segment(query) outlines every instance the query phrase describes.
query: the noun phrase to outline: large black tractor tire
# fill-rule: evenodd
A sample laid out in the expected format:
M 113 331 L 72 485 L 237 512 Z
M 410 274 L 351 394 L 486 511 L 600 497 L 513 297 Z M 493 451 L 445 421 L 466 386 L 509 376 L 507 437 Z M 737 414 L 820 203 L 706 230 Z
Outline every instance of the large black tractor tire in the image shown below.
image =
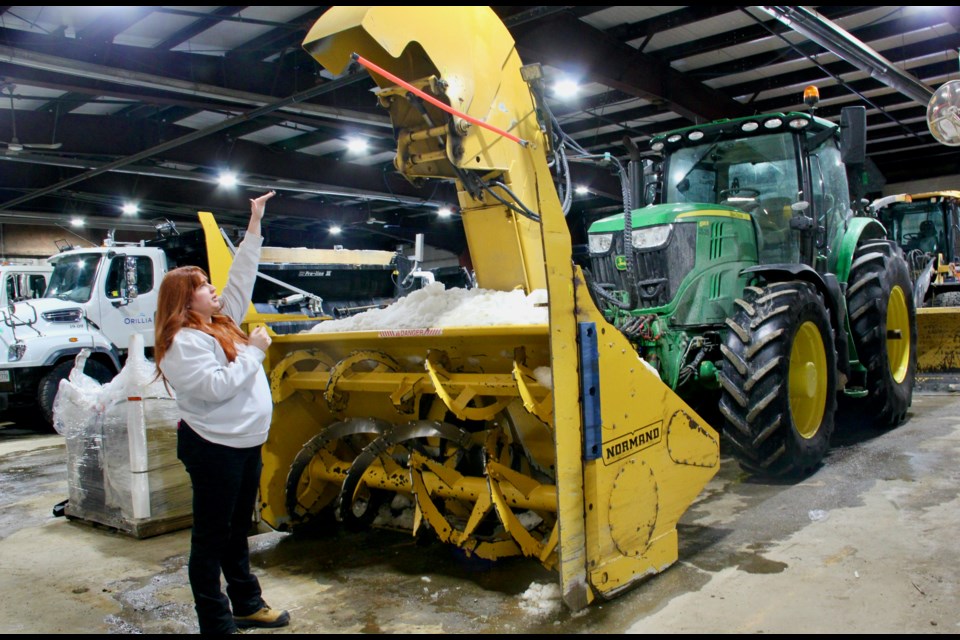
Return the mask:
M 53 412 L 54 402 L 60 385 L 60 381 L 68 378 L 75 364 L 75 360 L 68 360 L 58 364 L 40 380 L 38 391 L 38 402 L 44 419 L 48 425 L 53 426 Z M 88 359 L 84 368 L 84 373 L 102 384 L 111 381 L 116 374 L 109 367 L 95 360 Z
M 723 434 L 731 452 L 746 471 L 768 477 L 804 477 L 817 468 L 829 449 L 837 406 L 836 359 L 834 332 L 824 300 L 813 285 L 806 282 L 792 281 L 747 288 L 737 301 L 734 317 L 727 320 L 727 331 L 721 348 L 724 358 L 720 372 L 721 394 L 719 408 L 725 419 Z
M 856 249 L 851 267 L 846 295 L 851 337 L 860 362 L 866 369 L 866 396 L 854 402 L 859 414 L 879 428 L 895 427 L 903 422 L 911 405 L 917 367 L 917 329 L 916 312 L 908 266 L 894 243 L 884 240 L 869 240 L 861 243 Z

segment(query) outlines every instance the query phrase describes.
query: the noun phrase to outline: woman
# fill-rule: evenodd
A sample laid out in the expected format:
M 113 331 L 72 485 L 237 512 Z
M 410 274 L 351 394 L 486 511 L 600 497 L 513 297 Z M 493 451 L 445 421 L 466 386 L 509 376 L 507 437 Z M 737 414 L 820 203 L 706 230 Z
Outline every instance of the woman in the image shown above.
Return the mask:
M 222 296 L 218 295 L 201 268 L 186 266 L 167 272 L 159 288 L 155 348 L 158 373 L 173 388 L 181 418 L 178 429 L 178 455 L 190 476 L 193 489 L 193 523 L 188 571 L 201 634 L 236 633 L 238 628 L 283 626 L 289 624 L 289 613 L 270 608 L 262 599 L 260 583 L 250 570 L 247 536 L 251 526 L 261 470 L 261 446 L 267 439 L 272 413 L 270 389 L 262 364 L 271 339 L 262 325 L 246 336 L 238 326 L 249 307 L 262 245 L 261 224 L 266 202 L 276 194 L 272 191 L 251 201 L 251 216 L 246 234 L 236 252 Z M 227 582 L 226 597 L 221 590 L 221 571 Z

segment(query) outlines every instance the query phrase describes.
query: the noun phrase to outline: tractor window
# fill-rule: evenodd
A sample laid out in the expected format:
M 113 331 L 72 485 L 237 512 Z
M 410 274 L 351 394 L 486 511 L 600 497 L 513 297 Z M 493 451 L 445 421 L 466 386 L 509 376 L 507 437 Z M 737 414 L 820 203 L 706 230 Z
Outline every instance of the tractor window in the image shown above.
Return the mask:
M 800 191 L 799 166 L 795 140 L 791 134 L 769 134 L 722 141 L 680 149 L 670 155 L 666 171 L 665 202 L 713 203 L 737 208 L 751 215 L 756 224 L 761 262 L 797 262 L 799 258 L 799 238 L 789 225 L 792 209 Z
M 908 254 L 915 251 L 925 254 L 933 254 L 945 251 L 947 246 L 944 225 L 944 217 L 939 203 L 926 201 L 910 203 L 898 203 L 890 208 L 890 215 L 900 222 L 892 235 Z
M 792 137 L 788 134 L 771 135 L 719 141 L 714 143 L 678 149 L 670 156 L 666 174 L 665 202 L 713 203 L 752 209 L 770 199 L 787 200 L 792 204 L 796 199 L 799 189 L 796 153 Z
M 822 249 L 824 243 L 830 246 L 836 246 L 845 230 L 845 222 L 852 213 L 850 209 L 849 192 L 845 166 L 842 161 L 840 151 L 834 138 L 830 137 L 810 154 L 812 177 L 812 212 L 819 228 L 823 230 L 822 235 L 818 234 L 819 242 Z

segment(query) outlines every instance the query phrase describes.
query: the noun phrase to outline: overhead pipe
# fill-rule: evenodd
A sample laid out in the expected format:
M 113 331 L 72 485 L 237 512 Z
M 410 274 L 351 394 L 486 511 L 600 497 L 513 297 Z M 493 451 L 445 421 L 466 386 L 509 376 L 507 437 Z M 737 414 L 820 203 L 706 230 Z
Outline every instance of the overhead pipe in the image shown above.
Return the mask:
M 790 6 L 759 6 L 758 8 L 790 28 L 863 71 L 875 79 L 905 95 L 926 108 L 934 92 L 926 85 L 908 73 L 900 71 L 888 60 L 864 43 L 819 13 L 806 7 Z

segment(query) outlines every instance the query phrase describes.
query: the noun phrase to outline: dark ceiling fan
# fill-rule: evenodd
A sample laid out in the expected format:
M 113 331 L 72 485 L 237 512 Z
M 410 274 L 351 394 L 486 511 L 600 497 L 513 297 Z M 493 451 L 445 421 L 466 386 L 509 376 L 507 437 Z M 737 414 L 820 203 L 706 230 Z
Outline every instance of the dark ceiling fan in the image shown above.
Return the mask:
M 0 145 L 4 145 L 9 153 L 17 153 L 26 149 L 39 150 L 55 150 L 61 148 L 61 143 L 44 144 L 40 143 L 24 143 L 19 141 L 16 128 L 14 98 L 14 91 L 15 85 L 9 83 L 0 84 L 0 92 L 6 92 L 10 99 L 11 127 L 12 135 L 10 141 L 0 141 Z

